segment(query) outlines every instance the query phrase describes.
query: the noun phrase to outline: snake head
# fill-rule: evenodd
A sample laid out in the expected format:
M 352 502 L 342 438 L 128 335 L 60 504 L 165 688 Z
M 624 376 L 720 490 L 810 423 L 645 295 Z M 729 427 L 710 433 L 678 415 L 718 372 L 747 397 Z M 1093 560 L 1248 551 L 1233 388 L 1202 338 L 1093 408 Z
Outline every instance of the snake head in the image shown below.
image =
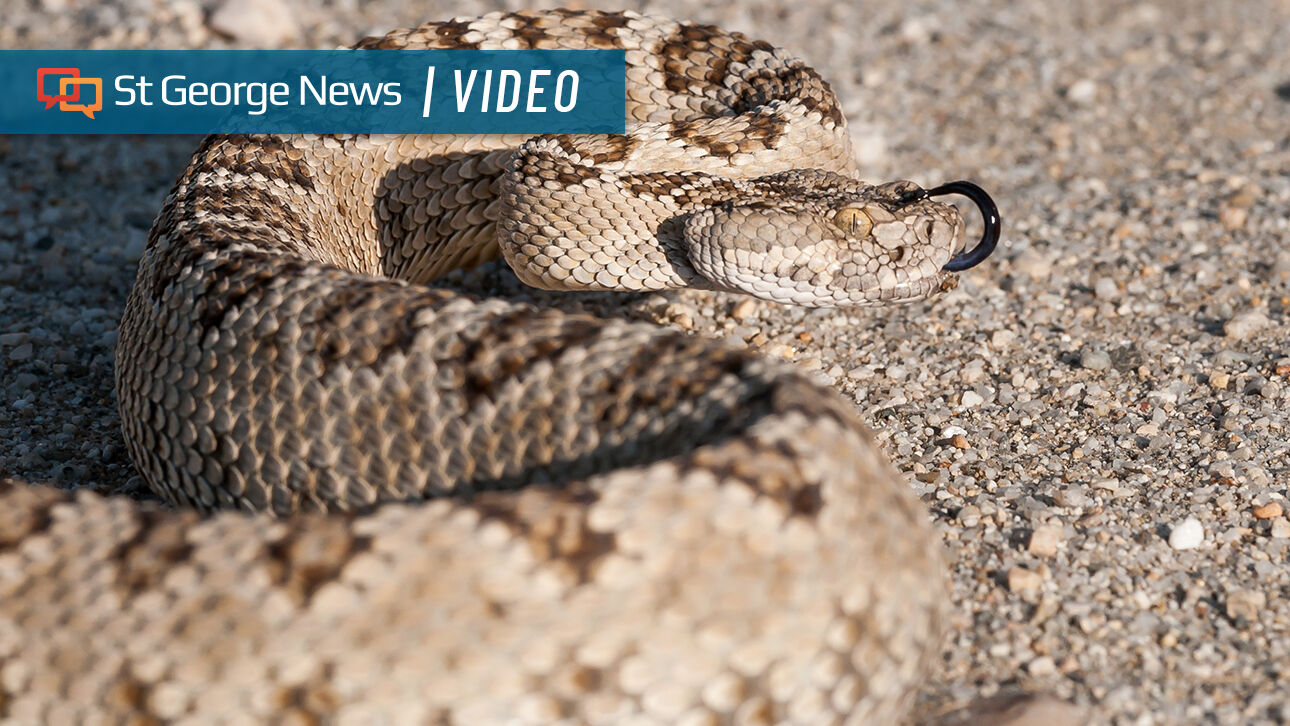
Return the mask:
M 925 191 L 909 181 L 872 186 L 830 172 L 796 171 L 753 180 L 761 195 L 725 201 L 699 209 L 686 220 L 683 233 L 692 266 L 716 288 L 747 293 L 764 299 L 812 307 L 857 306 L 905 302 L 928 298 L 957 284 L 955 273 L 979 263 L 989 254 L 998 238 L 998 215 L 985 192 L 964 181 Z M 964 224 L 956 207 L 933 199 L 944 194 L 964 194 L 974 200 L 986 218 L 986 235 L 974 248 L 961 252 Z

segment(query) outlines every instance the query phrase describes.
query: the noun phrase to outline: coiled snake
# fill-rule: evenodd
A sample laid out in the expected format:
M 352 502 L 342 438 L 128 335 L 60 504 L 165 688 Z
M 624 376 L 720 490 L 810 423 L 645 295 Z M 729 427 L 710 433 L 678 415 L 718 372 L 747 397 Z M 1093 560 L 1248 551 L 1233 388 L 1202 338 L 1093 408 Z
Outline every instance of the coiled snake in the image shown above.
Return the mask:
M 997 214 L 980 244 L 963 253 L 958 212 L 930 197 L 964 192 L 993 215 L 985 193 L 963 182 L 925 192 L 906 182 L 872 186 L 856 181 L 846 128 L 834 94 L 812 69 L 778 49 L 716 28 L 624 13 L 552 11 L 433 23 L 360 42 L 359 48 L 626 48 L 629 135 L 602 137 L 210 137 L 198 150 L 159 213 L 120 327 L 116 377 L 126 443 L 146 482 L 176 508 L 0 483 L 0 720 L 9 723 L 851 724 L 896 722 L 937 651 L 943 592 L 937 541 L 925 515 L 846 403 L 785 366 L 676 331 L 467 297 L 423 285 L 446 271 L 502 255 L 523 281 L 547 289 L 652 290 L 686 287 L 745 292 L 770 300 L 820 306 L 899 302 L 933 296 L 994 247 Z

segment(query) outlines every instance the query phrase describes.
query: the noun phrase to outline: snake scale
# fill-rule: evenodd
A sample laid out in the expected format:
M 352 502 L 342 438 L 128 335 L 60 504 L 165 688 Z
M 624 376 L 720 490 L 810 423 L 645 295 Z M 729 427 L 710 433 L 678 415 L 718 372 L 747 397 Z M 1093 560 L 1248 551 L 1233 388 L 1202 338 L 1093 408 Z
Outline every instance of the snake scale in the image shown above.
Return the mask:
M 790 368 L 726 345 L 643 323 L 601 320 L 427 287 L 437 275 L 502 255 L 522 281 L 547 289 L 616 290 L 712 289 L 814 306 L 892 303 L 934 296 L 990 250 L 993 240 L 963 252 L 959 212 L 906 181 L 874 186 L 857 181 L 844 121 L 833 93 L 814 70 L 779 49 L 717 28 L 625 13 L 557 11 L 492 15 L 427 25 L 361 41 L 357 48 L 625 48 L 627 136 L 209 137 L 192 157 L 156 219 L 120 329 L 115 376 L 126 443 L 143 478 L 171 506 L 0 482 L 0 723 L 92 724 L 885 724 L 898 722 L 937 654 L 944 596 L 939 545 L 927 517 L 845 401 Z

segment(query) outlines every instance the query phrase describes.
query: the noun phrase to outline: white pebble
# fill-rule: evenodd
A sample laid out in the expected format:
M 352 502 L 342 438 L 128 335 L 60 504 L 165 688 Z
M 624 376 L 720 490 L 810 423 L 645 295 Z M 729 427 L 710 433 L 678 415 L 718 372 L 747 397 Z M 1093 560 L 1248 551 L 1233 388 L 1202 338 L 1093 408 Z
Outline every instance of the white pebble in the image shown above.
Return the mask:
M 926 18 L 911 18 L 904 21 L 899 27 L 899 32 L 903 39 L 911 44 L 921 44 L 927 42 L 933 31 L 932 26 Z
M 1168 540 L 1170 547 L 1176 550 L 1185 550 L 1197 548 L 1203 541 L 1206 534 L 1200 522 L 1194 517 L 1188 517 L 1174 526 Z
M 1275 539 L 1290 539 L 1290 521 L 1285 517 L 1281 517 L 1274 520 L 1271 526 L 1270 532 L 1270 536 Z
M 1095 82 L 1089 79 L 1082 79 L 1071 85 L 1067 90 L 1066 95 L 1068 99 L 1077 104 L 1086 105 L 1091 103 L 1096 100 L 1097 90 L 1097 86 Z
M 994 332 L 991 336 L 991 346 L 996 349 L 1004 349 L 1011 345 L 1017 336 L 1013 331 L 1006 329 L 1002 329 Z
M 1080 509 L 1088 506 L 1090 502 L 1087 493 L 1086 487 L 1079 484 L 1071 484 L 1060 489 L 1055 493 L 1054 498 L 1055 502 L 1060 506 L 1076 509 Z
M 1108 491 L 1113 493 L 1118 491 L 1120 487 L 1120 483 L 1119 480 L 1112 478 L 1101 478 L 1093 480 L 1092 484 L 1093 488 Z
M 1032 677 L 1041 678 L 1051 676 L 1057 673 L 1057 669 L 1056 664 L 1052 657 L 1046 655 L 1035 658 L 1027 665 L 1027 669 Z
M 1119 290 L 1115 280 L 1109 277 L 1101 277 L 1096 280 L 1094 287 L 1095 294 L 1098 299 L 1109 300 L 1115 299 L 1119 294 Z
M 1080 361 L 1081 367 L 1091 370 L 1106 370 L 1110 368 L 1112 364 L 1109 354 L 1104 350 L 1090 346 L 1087 346 L 1081 350 Z
M 984 403 L 984 398 L 980 395 L 973 391 L 967 391 L 962 394 L 961 399 L 962 405 L 969 408 L 978 406 Z
M 1261 310 L 1248 310 L 1237 314 L 1224 324 L 1224 332 L 1226 336 L 1238 340 L 1246 338 L 1268 326 L 1271 321 Z

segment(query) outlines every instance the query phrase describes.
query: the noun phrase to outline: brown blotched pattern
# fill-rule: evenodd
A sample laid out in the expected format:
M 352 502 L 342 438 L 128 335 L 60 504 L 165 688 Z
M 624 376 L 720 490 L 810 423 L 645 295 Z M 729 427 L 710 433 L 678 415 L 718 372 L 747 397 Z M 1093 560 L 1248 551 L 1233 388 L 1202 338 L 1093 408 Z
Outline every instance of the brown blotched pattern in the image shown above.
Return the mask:
M 847 404 L 784 367 L 678 332 L 470 298 L 417 285 L 447 270 L 504 254 L 522 278 L 547 287 L 651 290 L 690 284 L 829 305 L 923 298 L 947 281 L 938 268 L 954 252 L 956 216 L 937 204 L 896 205 L 901 188 L 855 182 L 838 103 L 815 73 L 779 50 L 718 29 L 632 14 L 559 12 L 499 14 L 426 25 L 361 42 L 360 48 L 625 48 L 628 60 L 630 134 L 619 137 L 252 137 L 207 139 L 159 214 L 121 325 L 116 373 L 124 436 L 148 485 L 181 509 L 0 483 L 0 723 L 774 724 L 894 724 L 937 650 L 942 595 L 938 546 L 924 515 Z M 872 231 L 830 223 L 839 208 L 863 209 Z

